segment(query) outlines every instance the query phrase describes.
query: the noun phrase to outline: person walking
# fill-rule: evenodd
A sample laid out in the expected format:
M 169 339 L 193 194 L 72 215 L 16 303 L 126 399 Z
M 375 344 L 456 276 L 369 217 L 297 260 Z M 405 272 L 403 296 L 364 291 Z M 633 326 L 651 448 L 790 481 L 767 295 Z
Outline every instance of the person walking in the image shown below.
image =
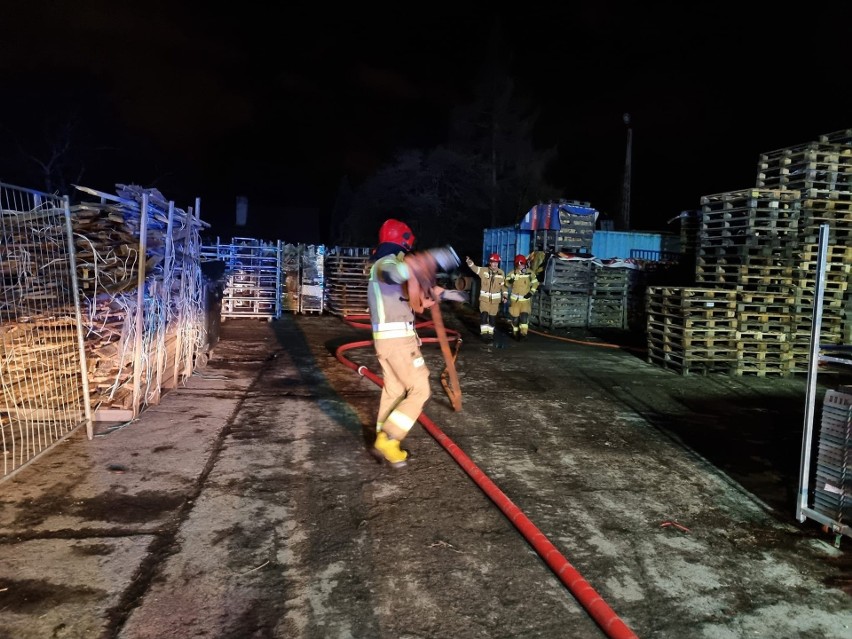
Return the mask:
M 488 267 L 477 266 L 470 257 L 466 257 L 466 263 L 469 269 L 480 278 L 479 307 L 480 314 L 480 334 L 483 340 L 488 341 L 493 340 L 497 316 L 501 302 L 503 286 L 505 279 L 505 273 L 499 268 L 500 258 L 499 253 L 492 253 L 489 257 L 489 263 Z
M 450 270 L 459 266 L 460 260 L 450 247 L 413 253 L 415 237 L 409 226 L 397 219 L 387 219 L 380 228 L 378 245 L 374 253 L 368 283 L 368 299 L 375 352 L 382 371 L 383 383 L 376 423 L 376 438 L 370 453 L 379 460 L 395 468 L 406 467 L 408 454 L 400 445 L 410 431 L 431 395 L 429 372 L 420 349 L 421 342 L 416 333 L 414 308 L 427 308 L 441 300 L 466 301 L 464 293 L 434 286 L 437 269 Z
M 529 315 L 531 311 L 531 298 L 536 293 L 539 283 L 534 273 L 527 270 L 527 258 L 521 254 L 517 254 L 514 260 L 514 269 L 505 278 L 502 297 L 503 301 L 509 301 L 509 313 L 512 326 L 512 334 L 515 339 L 522 340 L 527 338 L 529 326 Z

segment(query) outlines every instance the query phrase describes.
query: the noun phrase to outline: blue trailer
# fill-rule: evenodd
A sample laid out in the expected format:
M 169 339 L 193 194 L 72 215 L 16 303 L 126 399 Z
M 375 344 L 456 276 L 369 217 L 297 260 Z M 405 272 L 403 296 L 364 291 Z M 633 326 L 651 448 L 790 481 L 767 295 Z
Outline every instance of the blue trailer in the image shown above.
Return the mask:
M 620 258 L 624 259 L 631 258 L 652 261 L 671 261 L 677 259 L 681 249 L 680 237 L 666 233 L 638 232 L 606 231 L 595 231 L 592 241 L 592 254 L 596 257 L 602 259 Z
M 506 274 L 514 269 L 514 257 L 519 254 L 529 255 L 531 243 L 531 232 L 527 230 L 522 230 L 519 225 L 512 226 L 484 229 L 482 260 L 479 265 L 487 265 L 489 256 L 493 253 L 498 253 L 501 258 L 500 267 Z

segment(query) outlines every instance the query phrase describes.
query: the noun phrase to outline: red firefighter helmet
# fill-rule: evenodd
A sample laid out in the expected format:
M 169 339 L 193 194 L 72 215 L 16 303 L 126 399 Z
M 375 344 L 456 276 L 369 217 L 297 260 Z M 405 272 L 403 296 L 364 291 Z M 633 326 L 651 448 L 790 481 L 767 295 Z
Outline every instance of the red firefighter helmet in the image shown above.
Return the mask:
M 496 262 L 500 263 L 501 259 L 499 254 L 495 252 L 496 253 L 492 253 L 489 257 L 489 262 Z
M 523 254 L 519 254 L 515 256 L 514 263 L 516 267 L 527 268 L 527 259 Z
M 379 232 L 379 243 L 389 242 L 402 246 L 406 251 L 412 250 L 415 241 L 415 237 L 411 229 L 406 224 L 395 219 L 388 219 L 381 226 Z

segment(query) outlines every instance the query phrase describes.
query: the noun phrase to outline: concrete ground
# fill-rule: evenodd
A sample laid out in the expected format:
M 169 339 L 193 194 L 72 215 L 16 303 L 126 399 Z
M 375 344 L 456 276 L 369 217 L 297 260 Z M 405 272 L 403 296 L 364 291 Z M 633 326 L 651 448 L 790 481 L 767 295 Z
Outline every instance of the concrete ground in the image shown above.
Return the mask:
M 848 639 L 852 634 L 852 539 L 837 539 L 809 520 L 801 525 L 794 517 L 804 401 L 804 380 L 678 375 L 646 363 L 638 350 L 610 347 L 594 335 L 533 335 L 525 342 L 480 343 L 468 307 L 445 308 L 445 320 L 463 339 L 456 362 L 463 395 L 462 409 L 455 412 L 440 382 L 441 350 L 428 339 L 423 348 L 432 372 L 433 398 L 405 445 L 411 456 L 408 467 L 394 472 L 365 453 L 379 388 L 344 362 L 353 362 L 379 374 L 366 332 L 332 316 L 286 316 L 278 321 L 228 320 L 207 366 L 128 425 L 100 425 L 92 442 L 78 431 L 0 484 L 0 639 L 103 638 L 415 638 L 604 637 Z M 826 374 L 820 381 L 829 387 L 850 381 Z

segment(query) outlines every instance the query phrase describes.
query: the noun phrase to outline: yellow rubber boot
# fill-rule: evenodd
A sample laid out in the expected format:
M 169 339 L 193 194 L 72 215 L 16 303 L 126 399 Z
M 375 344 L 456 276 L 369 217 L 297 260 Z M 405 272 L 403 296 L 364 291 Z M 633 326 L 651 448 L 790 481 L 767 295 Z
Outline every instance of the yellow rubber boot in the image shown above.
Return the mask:
M 400 449 L 400 442 L 397 440 L 389 439 L 385 432 L 380 431 L 377 435 L 372 453 L 379 459 L 385 461 L 395 468 L 400 468 L 406 466 L 407 452 Z

